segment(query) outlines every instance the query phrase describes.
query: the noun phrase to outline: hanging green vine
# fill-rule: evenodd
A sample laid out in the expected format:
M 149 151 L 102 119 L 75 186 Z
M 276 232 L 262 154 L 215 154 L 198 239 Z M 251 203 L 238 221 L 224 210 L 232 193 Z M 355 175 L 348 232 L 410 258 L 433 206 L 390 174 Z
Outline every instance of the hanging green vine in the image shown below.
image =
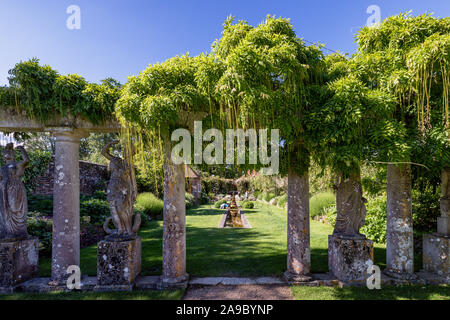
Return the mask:
M 78 75 L 61 75 L 47 65 L 41 66 L 38 59 L 32 59 L 28 61 L 16 64 L 14 68 L 9 71 L 9 87 L 0 87 L 0 107 L 15 107 L 21 111 L 25 111 L 28 117 L 44 122 L 58 115 L 63 116 L 83 117 L 94 124 L 100 123 L 113 118 L 114 105 L 120 94 L 120 84 L 112 79 L 103 80 L 101 84 L 89 83 L 82 77 Z

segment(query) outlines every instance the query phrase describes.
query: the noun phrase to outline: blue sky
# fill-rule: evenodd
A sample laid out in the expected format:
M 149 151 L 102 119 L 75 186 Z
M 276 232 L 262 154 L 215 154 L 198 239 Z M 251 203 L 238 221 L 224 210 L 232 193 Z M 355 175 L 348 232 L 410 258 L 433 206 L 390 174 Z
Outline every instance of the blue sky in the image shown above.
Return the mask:
M 89 81 L 96 82 L 107 77 L 112 77 L 124 83 L 129 75 L 137 74 L 151 64 L 163 61 L 175 55 L 188 52 L 192 55 L 208 52 L 213 41 L 220 36 L 223 22 L 230 14 L 255 26 L 269 14 L 290 18 L 298 36 L 312 42 L 321 41 L 328 48 L 350 53 L 355 52 L 354 34 L 367 20 L 370 15 L 366 11 L 370 5 L 378 5 L 381 11 L 381 18 L 411 10 L 413 14 L 432 12 L 438 17 L 450 16 L 450 1 L 446 0 L 307 0 L 259 0 L 251 1 L 221 0 L 160 1 L 116 0 L 42 0 L 38 1 L 10 0 L 0 0 L 0 85 L 7 84 L 8 71 L 15 63 L 35 57 L 39 58 L 43 64 L 48 64 L 63 74 L 77 73 L 83 76 Z M 81 10 L 81 30 L 69 30 L 66 26 L 66 21 L 70 15 L 65 12 L 70 5 L 78 5 Z

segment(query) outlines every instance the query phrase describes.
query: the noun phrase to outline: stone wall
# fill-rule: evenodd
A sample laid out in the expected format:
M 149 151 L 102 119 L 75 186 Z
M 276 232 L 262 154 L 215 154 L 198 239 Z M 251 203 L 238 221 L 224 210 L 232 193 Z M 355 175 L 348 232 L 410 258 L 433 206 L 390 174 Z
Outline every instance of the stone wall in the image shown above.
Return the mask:
M 108 179 L 107 166 L 92 163 L 83 161 L 79 161 L 80 171 L 80 193 L 88 195 L 92 195 L 98 188 L 102 181 L 106 181 Z M 54 177 L 55 168 L 54 163 L 54 158 L 52 158 L 48 168 L 43 176 L 41 176 L 36 179 L 37 185 L 34 194 L 43 195 L 53 195 Z M 104 188 L 102 186 L 102 191 Z

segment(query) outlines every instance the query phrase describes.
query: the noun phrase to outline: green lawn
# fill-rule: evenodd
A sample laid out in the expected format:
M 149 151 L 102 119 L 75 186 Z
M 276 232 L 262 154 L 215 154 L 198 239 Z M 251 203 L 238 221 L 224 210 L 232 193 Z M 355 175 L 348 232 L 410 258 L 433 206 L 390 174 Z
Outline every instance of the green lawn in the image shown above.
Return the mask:
M 286 238 L 287 222 L 286 215 L 282 209 L 260 203 L 258 203 L 256 209 L 246 210 L 246 215 L 252 227 L 251 229 L 222 229 L 216 228 L 224 212 L 207 205 L 187 211 L 187 272 L 193 276 L 247 276 L 280 275 L 286 270 Z M 162 273 L 162 220 L 152 222 L 140 231 L 142 239 L 142 275 L 157 275 Z M 312 268 L 313 272 L 324 272 L 328 271 L 327 260 L 327 237 L 332 231 L 331 227 L 315 221 L 311 221 L 311 240 Z M 96 272 L 97 247 L 94 245 L 81 250 L 81 269 L 83 274 L 94 276 Z M 40 276 L 50 276 L 50 258 L 40 259 Z
M 312 287 L 298 286 L 290 287 L 295 299 L 300 300 L 450 300 L 450 286 L 431 286 L 409 285 L 404 286 L 389 286 L 383 287 L 379 290 L 370 290 L 365 287 L 346 287 L 342 288 L 332 287 Z

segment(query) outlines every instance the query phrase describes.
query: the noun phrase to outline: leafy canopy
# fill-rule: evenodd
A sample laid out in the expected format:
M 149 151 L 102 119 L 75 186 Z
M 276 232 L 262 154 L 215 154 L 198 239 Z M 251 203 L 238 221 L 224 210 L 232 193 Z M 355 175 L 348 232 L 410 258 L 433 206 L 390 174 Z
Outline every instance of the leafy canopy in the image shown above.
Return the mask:
M 414 17 L 407 13 L 387 18 L 380 24 L 374 27 L 365 27 L 360 30 L 356 37 L 358 45 L 358 53 L 352 60 L 350 67 L 352 73 L 371 88 L 377 88 L 391 94 L 395 97 L 395 107 L 392 117 L 399 122 L 408 135 L 404 138 L 410 149 L 410 153 L 405 158 L 409 158 L 416 162 L 426 165 L 430 168 L 440 168 L 450 165 L 450 149 L 449 140 L 450 136 L 449 99 L 448 95 L 450 82 L 449 70 L 450 62 L 450 18 L 436 18 L 429 14 L 424 14 Z M 423 152 L 428 150 L 433 152 Z
M 242 128 L 259 128 L 280 129 L 282 138 L 285 139 L 289 155 L 293 149 L 298 149 L 298 144 L 304 144 L 307 137 L 304 133 L 303 116 L 311 106 L 311 101 L 315 94 L 311 94 L 308 86 L 319 82 L 319 73 L 323 70 L 321 50 L 318 46 L 307 47 L 296 35 L 289 20 L 269 16 L 262 23 L 255 27 L 242 20 L 235 24 L 231 16 L 225 21 L 222 37 L 213 43 L 211 53 L 193 57 L 186 55 L 175 57 L 159 64 L 152 65 L 136 76 L 130 77 L 116 106 L 116 112 L 126 126 L 140 129 L 152 134 L 179 127 L 188 112 L 205 112 L 217 128 L 235 127 Z M 308 166 L 309 155 L 305 152 L 303 164 L 296 160 L 300 172 Z
M 16 107 L 20 110 L 24 110 L 28 116 L 43 122 L 57 115 L 66 116 L 80 116 L 96 124 L 112 118 L 115 103 L 120 94 L 120 83 L 110 78 L 103 80 L 101 84 L 89 83 L 82 77 L 76 74 L 62 75 L 47 65 L 41 66 L 38 59 L 34 59 L 16 64 L 14 68 L 9 71 L 9 87 L 0 87 L 0 106 L 7 107 Z

